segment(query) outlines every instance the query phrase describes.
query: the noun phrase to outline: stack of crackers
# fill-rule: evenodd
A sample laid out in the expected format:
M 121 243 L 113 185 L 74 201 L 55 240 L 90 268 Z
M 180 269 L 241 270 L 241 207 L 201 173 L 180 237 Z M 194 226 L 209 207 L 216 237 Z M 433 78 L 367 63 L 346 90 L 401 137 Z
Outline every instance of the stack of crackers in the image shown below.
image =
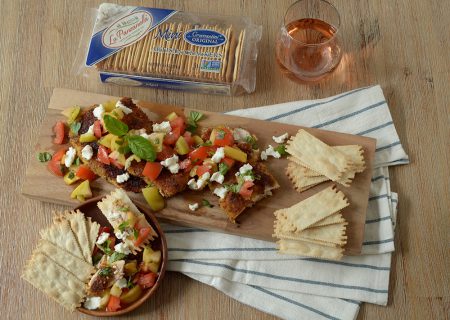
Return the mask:
M 97 68 L 102 71 L 137 74 L 139 75 L 160 76 L 175 78 L 198 80 L 210 82 L 223 82 L 230 83 L 238 78 L 245 36 L 245 30 L 238 31 L 231 25 L 225 29 L 217 25 L 194 25 L 182 22 L 166 22 L 149 32 L 145 37 L 131 45 L 124 48 L 96 64 Z M 187 32 L 196 29 L 213 30 L 219 32 L 225 36 L 227 40 L 224 45 L 211 47 L 194 45 L 184 40 L 183 35 Z M 220 62 L 220 68 L 214 71 L 203 69 L 201 64 L 207 61 Z M 168 30 L 175 37 L 169 41 L 165 38 L 157 35 L 162 30 Z
M 288 208 L 277 210 L 275 213 L 276 218 L 274 226 L 274 236 L 280 240 L 277 242 L 280 253 L 295 255 L 308 256 L 318 258 L 334 260 L 338 260 L 342 258 L 347 239 L 346 232 L 347 223 L 339 211 L 350 204 L 343 193 L 337 190 L 335 186 L 331 186 L 312 196 Z
M 52 225 L 45 229 L 40 231 L 41 238 L 36 249 L 34 250 L 31 258 L 26 265 L 23 272 L 22 277 L 32 285 L 45 293 L 54 299 L 64 307 L 72 311 L 79 307 L 86 295 L 85 286 L 91 276 L 95 271 L 92 261 L 92 252 L 94 248 L 100 225 L 89 218 L 87 218 L 79 211 L 73 212 L 66 211 L 63 213 L 57 213 L 54 218 Z
M 346 187 L 349 187 L 356 174 L 365 170 L 365 164 L 362 147 L 358 145 L 335 146 L 331 147 L 315 137 L 306 131 L 302 129 L 287 142 L 286 151 L 292 156 L 288 157 L 289 163 L 285 172 L 294 185 L 295 189 L 300 192 L 304 191 L 321 183 L 329 180 L 334 181 Z

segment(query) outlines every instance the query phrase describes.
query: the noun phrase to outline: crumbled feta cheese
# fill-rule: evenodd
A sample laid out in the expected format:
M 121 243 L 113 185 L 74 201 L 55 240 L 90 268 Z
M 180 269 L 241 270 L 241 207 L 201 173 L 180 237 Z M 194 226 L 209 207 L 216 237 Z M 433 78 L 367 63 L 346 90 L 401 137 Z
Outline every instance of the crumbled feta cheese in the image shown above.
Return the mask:
M 123 219 L 123 216 L 121 212 L 116 212 L 112 211 L 109 217 L 109 219 L 113 220 L 122 219 Z
M 220 184 L 222 184 L 224 180 L 224 175 L 223 175 L 219 172 L 215 172 L 211 177 L 210 181 L 213 182 L 215 181 L 219 183 Z
M 121 110 L 126 114 L 130 114 L 132 111 L 132 109 L 131 109 L 126 106 L 119 100 L 116 104 L 116 108 L 120 109 Z
M 94 125 L 91 125 L 88 129 L 86 133 L 87 134 L 94 135 Z
M 93 296 L 95 297 L 87 297 L 86 300 L 83 305 L 84 307 L 85 308 L 89 310 L 95 310 L 99 308 L 101 303 L 101 297 Z
M 271 146 L 273 145 L 269 145 L 267 149 L 266 150 L 261 152 L 261 159 L 263 160 L 267 160 L 268 156 L 271 156 L 275 158 L 280 158 L 281 156 L 279 152 L 274 150 L 275 149 Z
M 102 104 L 100 104 L 100 105 L 95 108 L 94 107 L 93 114 L 98 120 L 102 120 L 103 115 L 105 111 L 105 110 Z
M 145 139 L 149 140 L 150 137 L 151 136 L 146 133 L 141 133 L 140 136 L 145 138 Z
M 189 180 L 187 184 L 190 189 L 193 190 L 197 190 L 197 183 L 195 179 L 193 178 Z
M 127 238 L 129 234 L 128 232 L 124 231 L 123 232 L 119 230 L 120 231 L 115 232 L 115 237 L 116 235 L 117 239 L 121 240 Z
M 262 151 L 260 155 L 261 160 L 265 161 L 265 159 L 266 161 L 268 157 L 265 151 Z
M 252 135 L 246 130 L 242 128 L 235 128 L 233 131 L 233 136 L 234 140 L 242 142 L 246 142 L 248 137 Z
M 169 121 L 165 121 L 158 124 L 153 124 L 153 131 L 155 132 L 159 132 L 168 133 L 172 131 L 172 129 Z
M 74 161 L 76 156 L 76 151 L 73 147 L 69 147 L 65 155 L 65 165 L 66 167 L 70 167 Z
M 82 150 L 82 157 L 86 160 L 90 160 L 92 158 L 93 154 L 93 150 L 91 146 L 90 145 L 86 145 Z
M 197 203 L 192 203 L 194 204 L 190 204 L 188 205 L 190 210 L 193 211 L 197 210 L 199 208 L 199 204 Z
M 281 144 L 285 142 L 285 141 L 289 136 L 289 134 L 287 133 L 285 133 L 279 136 L 278 137 L 274 136 L 272 138 L 276 143 Z
M 210 177 L 210 173 L 208 172 L 206 172 L 198 179 L 197 184 L 197 189 L 201 190 L 202 189 L 203 189 L 208 182 L 208 181 Z
M 240 175 L 242 175 L 249 171 L 250 171 L 254 168 L 249 164 L 247 163 L 240 167 L 239 171 Z
M 250 175 L 245 175 L 244 177 L 243 175 L 243 180 L 246 181 L 254 181 L 253 177 Z
M 96 242 L 96 243 L 100 245 L 102 244 L 109 238 L 110 234 L 106 232 L 102 232 L 99 236 Z
M 124 173 L 120 175 L 117 175 L 116 179 L 117 183 L 123 183 L 127 181 L 130 177 L 131 176 L 127 173 Z
M 123 278 L 119 279 L 119 280 L 115 282 L 115 285 L 119 288 L 123 288 L 127 287 L 128 283 L 126 279 L 124 278 Z
M 213 161 L 216 163 L 219 163 L 225 156 L 224 149 L 223 147 L 219 147 L 214 154 L 211 159 Z
M 216 195 L 221 199 L 224 199 L 228 191 L 227 188 L 223 187 L 217 187 L 219 188 L 215 188 L 213 192 Z
M 117 252 L 121 253 L 126 254 L 126 255 L 131 253 L 131 252 L 128 246 L 123 242 L 120 243 L 114 246 L 114 250 Z
M 177 155 L 173 155 L 172 157 L 168 158 L 165 160 L 160 162 L 160 164 L 168 169 L 173 174 L 175 174 L 179 172 L 180 167 L 178 163 L 179 158 L 178 157 Z

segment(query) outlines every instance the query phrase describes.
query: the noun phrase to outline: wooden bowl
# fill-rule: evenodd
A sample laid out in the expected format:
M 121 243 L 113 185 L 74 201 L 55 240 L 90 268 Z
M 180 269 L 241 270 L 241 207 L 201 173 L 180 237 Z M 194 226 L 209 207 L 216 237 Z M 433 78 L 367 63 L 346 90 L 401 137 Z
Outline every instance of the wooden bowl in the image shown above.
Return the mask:
M 159 250 L 161 250 L 162 255 L 161 264 L 157 280 L 154 286 L 146 291 L 144 293 L 139 299 L 125 308 L 115 312 L 90 310 L 80 307 L 77 310 L 83 313 L 94 316 L 104 317 L 109 316 L 117 316 L 125 314 L 132 311 L 141 305 L 154 294 L 160 285 L 164 276 L 167 264 L 167 246 L 165 236 L 155 216 L 147 209 L 138 203 L 135 204 L 141 212 L 145 214 L 147 220 L 158 234 L 158 238 L 155 238 L 152 242 L 152 248 Z M 75 208 L 75 210 L 79 210 L 84 213 L 86 217 L 91 217 L 93 221 L 97 222 L 102 226 L 108 226 L 112 228 L 106 218 L 97 206 L 97 202 L 101 201 L 104 196 L 99 196 L 88 200 Z

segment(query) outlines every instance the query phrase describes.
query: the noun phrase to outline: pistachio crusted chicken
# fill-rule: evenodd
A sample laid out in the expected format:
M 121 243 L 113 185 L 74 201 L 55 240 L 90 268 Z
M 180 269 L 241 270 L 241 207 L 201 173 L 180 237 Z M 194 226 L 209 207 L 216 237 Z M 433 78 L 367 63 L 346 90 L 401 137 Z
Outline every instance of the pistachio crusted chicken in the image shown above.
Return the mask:
M 204 115 L 192 110 L 187 118 L 172 112 L 163 121 L 155 122 L 151 121 L 143 110 L 137 106 L 131 98 L 121 98 L 120 100 L 92 106 L 80 112 L 74 120 L 81 124 L 77 133 L 71 129 L 70 140 L 74 153 L 96 174 L 116 186 L 135 193 L 142 192 L 152 208 L 158 197 L 172 197 L 188 188 L 197 191 L 203 190 L 207 186 L 220 198 L 219 204 L 233 222 L 244 210 L 263 198 L 271 195 L 271 191 L 280 187 L 261 160 L 256 137 L 243 128 L 232 128 L 225 126 L 199 129 L 198 123 Z M 149 191 L 149 185 L 155 189 Z

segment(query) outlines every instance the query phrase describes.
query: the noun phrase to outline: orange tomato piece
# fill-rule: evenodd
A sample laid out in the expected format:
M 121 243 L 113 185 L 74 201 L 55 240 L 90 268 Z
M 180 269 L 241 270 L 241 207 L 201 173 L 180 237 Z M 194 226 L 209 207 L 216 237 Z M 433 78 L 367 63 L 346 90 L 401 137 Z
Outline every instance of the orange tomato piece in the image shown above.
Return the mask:
M 85 165 L 81 165 L 77 170 L 75 174 L 76 174 L 76 176 L 84 180 L 89 180 L 91 181 L 96 179 L 97 177 L 95 173 L 89 169 L 89 167 Z
M 134 244 L 136 247 L 143 243 L 148 237 L 151 231 L 151 228 L 145 227 L 139 229 L 139 232 L 137 240 L 134 243 Z
M 62 144 L 64 143 L 65 133 L 65 127 L 64 122 L 60 121 L 58 121 L 54 127 L 53 130 L 55 134 L 55 137 L 53 141 L 56 144 Z
M 120 298 L 112 295 L 111 294 L 106 308 L 106 311 L 110 311 L 113 312 L 118 311 L 121 307 L 120 302 Z
M 251 181 L 245 181 L 240 190 L 239 193 L 244 199 L 249 200 L 253 191 L 253 190 L 250 188 L 254 186 L 254 183 Z
M 142 173 L 143 175 L 152 181 L 155 181 L 161 172 L 163 167 L 162 166 L 159 162 L 147 162 Z

